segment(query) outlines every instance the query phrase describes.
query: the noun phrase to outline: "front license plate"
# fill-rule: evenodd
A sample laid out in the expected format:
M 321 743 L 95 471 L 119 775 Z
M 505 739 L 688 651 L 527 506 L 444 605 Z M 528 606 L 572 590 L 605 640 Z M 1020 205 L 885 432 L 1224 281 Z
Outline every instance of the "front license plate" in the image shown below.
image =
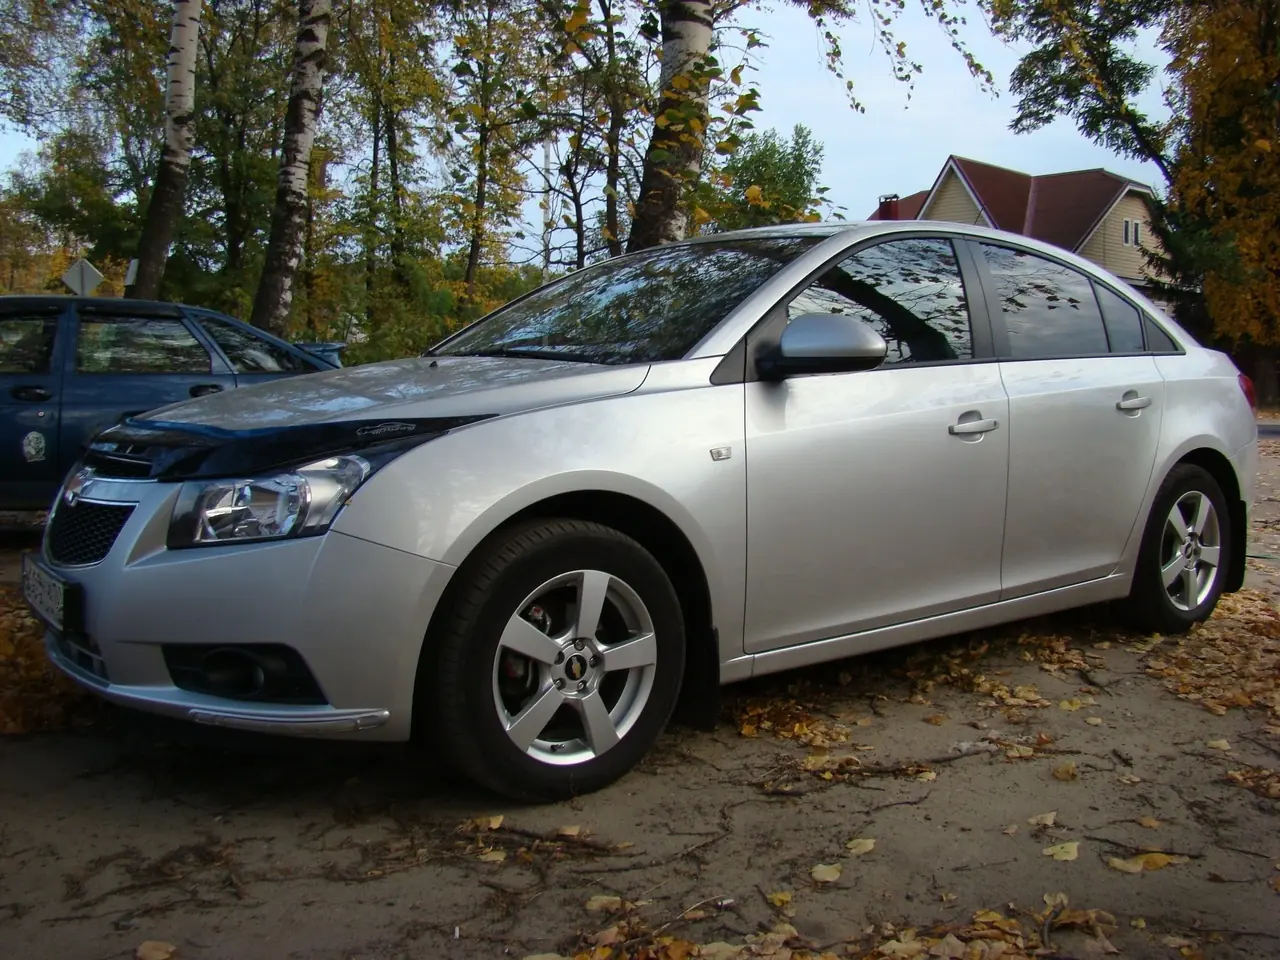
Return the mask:
M 23 560 L 22 575 L 23 595 L 29 605 L 39 618 L 55 630 L 61 632 L 64 628 L 67 594 L 67 583 L 49 571 L 31 555 L 24 555 Z

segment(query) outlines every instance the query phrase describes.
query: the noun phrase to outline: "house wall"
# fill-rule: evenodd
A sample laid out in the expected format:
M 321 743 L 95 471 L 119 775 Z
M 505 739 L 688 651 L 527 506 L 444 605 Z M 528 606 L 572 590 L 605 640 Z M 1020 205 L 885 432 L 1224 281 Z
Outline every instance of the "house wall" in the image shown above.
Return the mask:
M 964 184 L 953 170 L 948 170 L 932 202 L 920 212 L 919 219 L 987 225 L 978 207 L 974 202 Z
M 1121 200 L 1080 250 L 1079 254 L 1125 279 L 1139 279 L 1153 275 L 1146 263 L 1142 249 L 1159 250 L 1159 245 L 1150 229 L 1148 209 L 1145 203 L 1139 195 L 1130 193 Z M 1141 248 L 1132 244 L 1125 246 L 1123 222 L 1126 218 L 1140 223 Z

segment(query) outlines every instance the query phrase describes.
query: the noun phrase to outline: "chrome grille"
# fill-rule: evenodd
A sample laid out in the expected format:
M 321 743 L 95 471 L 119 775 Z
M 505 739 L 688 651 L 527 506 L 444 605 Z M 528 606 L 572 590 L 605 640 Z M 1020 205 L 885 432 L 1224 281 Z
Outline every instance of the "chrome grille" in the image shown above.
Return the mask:
M 46 550 L 50 560 L 60 565 L 84 565 L 98 563 L 105 558 L 134 509 L 133 504 L 102 504 L 82 500 L 72 504 L 58 503 L 49 522 L 46 541 Z

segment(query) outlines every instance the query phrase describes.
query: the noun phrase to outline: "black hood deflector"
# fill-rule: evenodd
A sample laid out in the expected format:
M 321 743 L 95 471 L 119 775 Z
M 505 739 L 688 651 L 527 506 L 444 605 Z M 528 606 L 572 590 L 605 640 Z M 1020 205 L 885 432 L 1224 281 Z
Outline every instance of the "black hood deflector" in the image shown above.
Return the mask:
M 235 431 L 206 425 L 131 417 L 98 433 L 89 443 L 83 462 L 101 475 L 173 481 L 254 476 L 270 470 L 283 470 L 339 454 L 356 453 L 370 457 L 394 456 L 460 427 L 493 417 L 489 414 L 463 417 L 348 420 Z

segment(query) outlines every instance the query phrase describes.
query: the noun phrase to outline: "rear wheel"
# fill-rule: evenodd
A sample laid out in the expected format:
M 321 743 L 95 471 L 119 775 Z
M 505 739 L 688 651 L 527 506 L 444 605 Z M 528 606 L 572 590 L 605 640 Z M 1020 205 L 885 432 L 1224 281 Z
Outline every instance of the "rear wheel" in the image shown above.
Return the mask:
M 1232 547 L 1230 519 L 1226 499 L 1215 479 L 1203 468 L 1190 464 L 1180 464 L 1167 476 L 1154 501 L 1143 538 L 1130 595 L 1125 602 L 1125 617 L 1133 626 L 1148 632 L 1181 633 L 1209 617 L 1222 593 Z
M 626 773 L 643 757 L 661 732 L 675 706 L 684 664 L 684 632 L 679 601 L 663 569 L 641 545 L 609 527 L 577 520 L 549 520 L 514 528 L 459 575 L 465 578 L 442 630 L 435 634 L 435 672 L 420 689 L 432 697 L 433 740 L 458 769 L 494 790 L 517 799 L 552 800 L 597 790 Z

